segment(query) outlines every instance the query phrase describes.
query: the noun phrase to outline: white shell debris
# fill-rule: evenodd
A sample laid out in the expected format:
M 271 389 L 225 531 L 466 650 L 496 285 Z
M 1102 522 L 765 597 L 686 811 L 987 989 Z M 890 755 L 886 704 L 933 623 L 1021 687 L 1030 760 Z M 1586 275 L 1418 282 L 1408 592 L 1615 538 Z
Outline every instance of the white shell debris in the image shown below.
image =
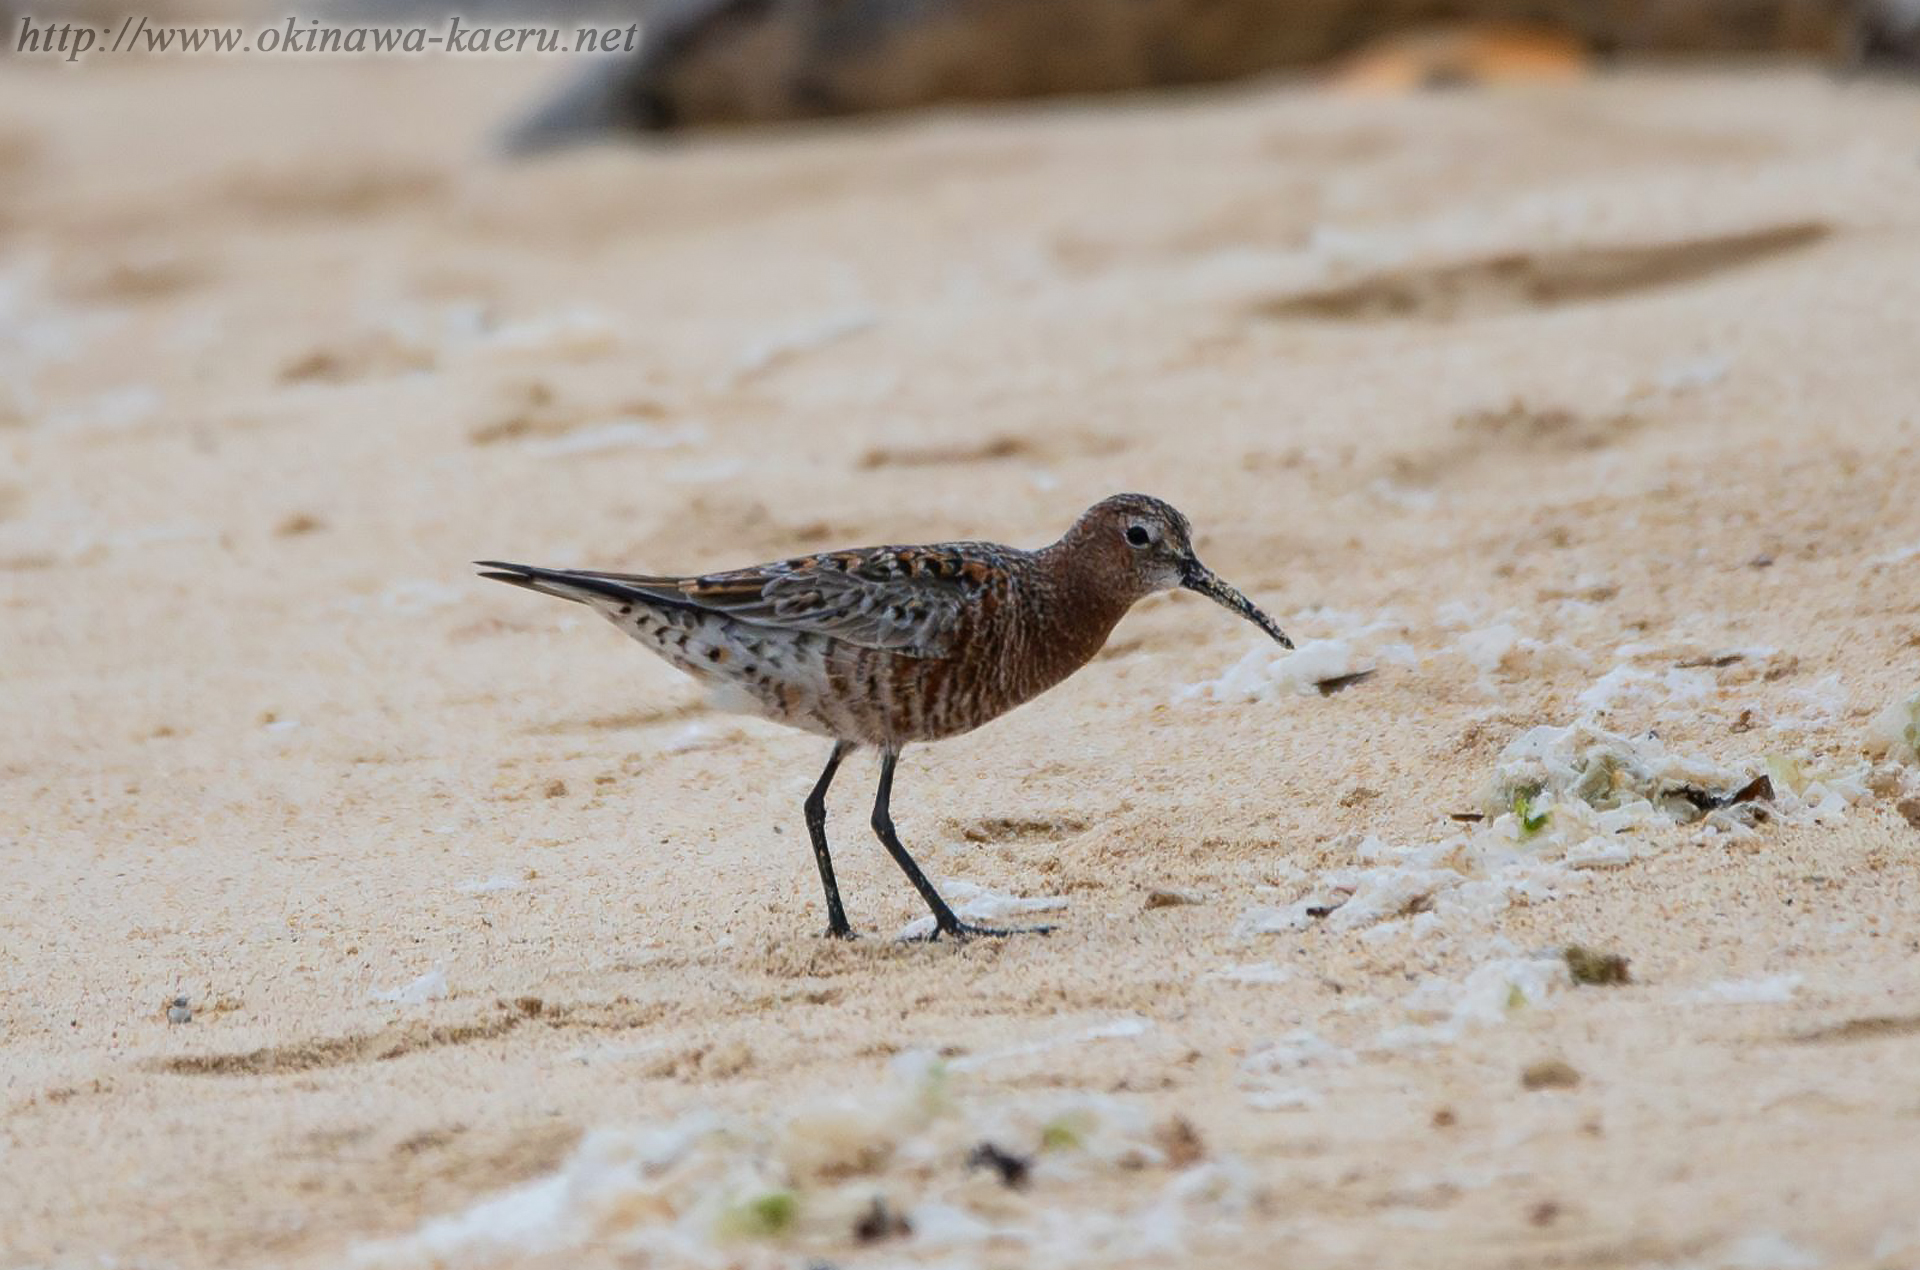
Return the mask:
M 1241 1071 L 1248 1076 L 1268 1075 L 1313 1066 L 1339 1065 L 1352 1062 L 1352 1052 L 1328 1042 L 1310 1030 L 1300 1029 L 1258 1048 L 1241 1061 Z
M 384 991 L 376 991 L 371 995 L 374 1000 L 404 1005 L 422 1005 L 431 1001 L 444 999 L 449 996 L 449 985 L 443 971 L 436 967 L 401 987 Z
M 1301 1111 L 1316 1108 L 1325 1100 L 1317 1090 L 1298 1086 L 1254 1089 L 1247 1093 L 1246 1101 L 1251 1108 L 1258 1111 Z
M 1464 657 L 1484 675 L 1494 673 L 1507 656 L 1522 645 L 1523 638 L 1511 623 L 1498 623 L 1488 627 L 1464 632 L 1456 639 L 1456 646 Z M 1538 641 L 1525 640 L 1530 645 Z
M 1398 848 L 1370 835 L 1354 847 L 1357 865 L 1323 871 L 1307 896 L 1283 908 L 1253 907 L 1242 913 L 1233 933 L 1245 937 L 1300 931 L 1322 920 L 1330 931 L 1351 931 L 1373 926 L 1393 933 L 1405 928 L 1425 933 L 1437 928 L 1482 920 L 1501 913 L 1516 898 L 1545 901 L 1581 880 L 1554 858 L 1560 854 L 1560 841 L 1545 841 L 1523 848 L 1501 831 L 1484 830 L 1473 835 L 1458 835 L 1433 843 Z
M 1355 1060 L 1352 1051 L 1329 1042 L 1308 1029 L 1298 1029 L 1252 1051 L 1240 1062 L 1241 1084 L 1250 1107 L 1264 1111 L 1305 1110 L 1317 1106 L 1322 1098 L 1318 1090 L 1295 1083 L 1280 1083 L 1271 1078 L 1309 1068 L 1322 1068 L 1345 1065 Z
M 983 1244 L 992 1240 L 997 1229 L 986 1221 L 951 1204 L 930 1202 L 916 1206 L 908 1215 L 916 1247 L 930 1249 L 949 1249 Z
M 1656 736 L 1627 737 L 1582 721 L 1566 727 L 1539 726 L 1521 735 L 1506 747 L 1481 799 L 1485 812 L 1518 836 L 1530 836 L 1569 815 L 1593 833 L 1611 833 L 1647 824 L 1685 823 L 1702 818 L 1701 799 L 1735 792 L 1756 774 L 1757 764 L 1744 769 L 1725 766 L 1705 758 L 1670 753 Z
M 1402 1004 L 1416 1023 L 1386 1030 L 1376 1043 L 1379 1049 L 1392 1050 L 1453 1042 L 1471 1028 L 1500 1024 L 1524 1011 L 1543 1006 L 1550 995 L 1573 983 L 1564 958 L 1557 955 L 1506 957 L 1483 963 L 1458 982 L 1434 978 L 1424 981 Z
M 658 474 L 660 479 L 670 484 L 716 484 L 733 480 L 747 471 L 749 466 L 745 460 L 736 456 L 703 460 L 690 459 L 674 464 Z
M 1567 668 L 1585 669 L 1592 664 L 1591 656 L 1579 646 L 1556 640 L 1544 640 L 1525 635 L 1511 622 L 1501 621 L 1488 626 L 1464 631 L 1456 637 L 1452 651 L 1467 661 L 1479 673 L 1481 690 L 1498 693 L 1497 677 L 1522 678 Z
M 1269 906 L 1255 906 L 1244 910 L 1233 927 L 1233 936 L 1243 938 L 1261 935 L 1277 934 L 1306 929 L 1317 919 L 1311 910 L 1316 902 L 1310 897 L 1282 909 Z
M 1295 879 L 1305 892 L 1290 904 L 1243 909 L 1233 932 L 1243 938 L 1289 934 L 1320 924 L 1328 932 L 1353 932 L 1365 944 L 1411 935 L 1431 954 L 1458 948 L 1484 959 L 1494 919 L 1512 904 L 1550 899 L 1585 880 L 1579 870 L 1618 867 L 1673 840 L 1675 827 L 1693 825 L 1693 833 L 1751 836 L 1763 818 L 1827 825 L 1843 818 L 1847 807 L 1868 796 L 1869 764 L 1838 765 L 1803 756 L 1769 755 L 1726 764 L 1700 756 L 1670 752 L 1656 736 L 1626 737 L 1585 720 L 1564 727 L 1538 726 L 1515 739 L 1503 753 L 1481 796 L 1485 819 L 1475 830 L 1427 843 L 1399 847 L 1370 834 L 1353 845 L 1353 863 Z M 1496 936 L 1493 958 L 1454 979 L 1430 978 L 1402 1002 L 1413 1022 L 1386 1030 L 1376 1044 L 1387 1049 L 1450 1043 L 1465 1031 L 1540 1005 L 1571 978 L 1560 956 L 1523 956 Z M 1298 1034 L 1256 1052 L 1244 1065 L 1249 1073 L 1280 1071 L 1317 1060 L 1327 1052 L 1311 1034 Z M 1751 985 L 1717 985 L 1696 996 L 1701 1001 L 1768 1000 L 1793 988 L 1790 978 Z M 1259 977 L 1261 965 L 1215 970 L 1214 977 L 1231 980 Z M 1760 785 L 1740 804 L 1728 801 L 1763 774 L 1772 786 Z
M 1876 1241 L 1869 1256 L 1877 1263 L 1920 1265 L 1920 1219 L 1908 1218 L 1904 1223 L 1884 1231 Z
M 382 609 L 405 616 L 421 615 L 462 602 L 468 597 L 466 592 L 443 583 L 422 579 L 410 579 L 394 582 L 382 591 L 378 601 Z
M 1372 670 L 1374 663 L 1359 656 L 1350 644 L 1341 638 L 1306 641 L 1290 652 L 1276 652 L 1271 644 L 1254 647 L 1220 678 L 1187 687 L 1178 695 L 1180 700 L 1199 698 L 1226 701 L 1269 701 L 1284 695 L 1317 695 L 1322 682 Z
M 1211 971 L 1207 977 L 1239 984 L 1275 984 L 1287 982 L 1295 977 L 1295 972 L 1292 968 L 1269 963 L 1247 963 L 1232 965 Z
M 1701 704 L 1713 698 L 1719 689 L 1713 674 L 1703 670 L 1671 668 L 1656 672 L 1625 664 L 1613 667 L 1577 696 L 1576 700 L 1584 715 L 1606 715 L 1629 709 L 1644 711 L 1657 707 L 1657 717 L 1694 716 Z
M 952 1109 L 948 1067 L 921 1053 L 903 1057 L 895 1066 L 891 1080 L 878 1090 L 829 1097 L 794 1112 L 773 1134 L 772 1150 L 791 1180 L 799 1185 L 816 1183 L 852 1172 L 873 1172 L 885 1167 L 906 1139 L 924 1131 L 936 1117 Z
M 599 311 L 586 308 L 575 308 L 545 316 L 501 325 L 486 335 L 484 342 L 491 352 L 526 356 L 531 359 L 559 358 L 573 360 L 586 360 L 614 352 L 622 342 L 618 319 Z
M 1829 674 L 1808 686 L 1788 688 L 1786 695 L 1798 713 L 1791 715 L 1777 715 L 1768 726 L 1776 732 L 1794 732 L 1814 730 L 1834 723 L 1847 708 L 1847 695 L 1839 674 Z
M 1137 1017 L 1127 1017 L 1058 1037 L 1028 1042 L 1000 1049 L 953 1059 L 947 1066 L 954 1072 L 967 1072 L 992 1063 L 1036 1055 L 1067 1046 L 1103 1040 L 1132 1038 L 1143 1035 L 1153 1026 L 1148 1019 Z
M 1767 774 L 1773 787 L 1769 814 L 1792 823 L 1839 824 L 1848 807 L 1868 797 L 1869 764 L 1861 762 L 1840 766 L 1799 755 L 1769 754 L 1726 765 L 1701 756 L 1672 753 L 1652 734 L 1628 738 L 1583 720 L 1567 727 L 1537 726 L 1509 743 L 1481 798 L 1492 829 L 1538 854 L 1556 850 L 1577 867 L 1608 867 L 1647 846 L 1639 835 L 1676 825 L 1702 823 L 1710 831 L 1742 837 L 1750 834 L 1755 804 L 1719 805 L 1757 776 Z M 1575 848 L 1600 837 L 1618 844 L 1595 857 Z
M 99 432 L 125 431 L 150 420 L 160 412 L 163 400 L 157 389 L 145 385 L 133 385 L 103 392 L 82 403 L 45 414 L 42 421 L 47 429 Z
M 1131 1200 L 1111 1198 L 1107 1188 L 1059 1188 L 1058 1179 L 1091 1175 L 1141 1177 L 1141 1170 L 1170 1166 L 1144 1110 L 1114 1098 L 1074 1091 L 989 1097 L 974 1093 L 932 1056 L 915 1053 L 896 1062 L 890 1079 L 864 1091 L 827 1098 L 784 1115 L 722 1117 L 702 1112 L 661 1125 L 594 1131 L 557 1172 L 425 1224 L 409 1235 L 361 1245 L 353 1262 L 370 1270 L 493 1265 L 542 1255 L 558 1259 L 591 1249 L 650 1265 L 755 1267 L 794 1264 L 808 1253 L 849 1246 L 854 1224 L 878 1195 L 910 1221 L 895 1256 L 1010 1248 L 1020 1263 L 1052 1266 L 1101 1265 L 1148 1248 L 1176 1255 L 1193 1235 L 1232 1222 L 1249 1210 L 1255 1196 L 1249 1176 L 1230 1160 L 1203 1160 L 1171 1174 L 1142 1203 L 1135 1183 Z M 967 1155 L 983 1141 L 1030 1161 L 1030 1181 L 1017 1199 L 966 1166 Z
M 1367 492 L 1388 506 L 1401 510 L 1418 513 L 1430 511 L 1440 504 L 1441 496 L 1437 490 L 1406 486 L 1385 477 L 1374 479 L 1367 487 Z
M 1868 752 L 1911 764 L 1920 764 L 1920 691 L 1892 703 L 1873 718 L 1868 727 Z
M 1761 1231 L 1744 1236 L 1727 1247 L 1715 1258 L 1715 1262 L 1727 1270 L 1818 1270 L 1824 1263 L 1821 1257 L 1795 1243 L 1776 1231 Z
M 873 327 L 879 320 L 879 314 L 870 308 L 861 307 L 826 316 L 753 342 L 742 350 L 728 373 L 717 380 L 715 386 L 721 388 L 736 386 L 761 375 L 805 354 L 819 350 Z
M 521 448 L 531 457 L 552 458 L 596 454 L 625 448 L 662 449 L 697 445 L 706 440 L 707 431 L 700 423 L 692 422 L 671 426 L 631 419 L 623 419 L 550 437 L 530 439 Z
M 713 1116 L 697 1113 L 671 1124 L 632 1131 L 599 1130 L 588 1134 L 558 1172 L 481 1202 L 456 1215 L 429 1220 L 412 1235 L 360 1246 L 352 1259 L 356 1265 L 372 1267 L 432 1266 L 492 1263 L 510 1255 L 555 1251 L 585 1245 L 609 1234 L 651 1198 L 671 1189 L 691 1189 L 716 1180 L 711 1154 L 698 1150 L 718 1137 L 720 1127 Z M 670 1230 L 654 1247 L 665 1249 L 675 1243 Z
M 1658 387 L 1666 391 L 1675 393 L 1691 391 L 1715 385 L 1725 378 L 1732 365 L 1732 360 L 1727 355 L 1710 354 L 1669 362 L 1660 369 L 1655 380 Z
M 1784 1002 L 1793 998 L 1802 980 L 1801 975 L 1789 973 L 1747 979 L 1721 981 L 1709 984 L 1688 994 L 1685 999 L 1695 1003 L 1718 1004 L 1759 1004 Z
M 957 916 L 967 922 L 989 923 L 1027 914 L 1058 910 L 1066 907 L 1067 899 L 1058 896 L 1022 897 L 1001 894 L 967 881 L 953 880 L 936 884 Z M 931 935 L 936 927 L 933 916 L 926 915 L 909 923 L 896 934 L 897 939 L 920 939 Z

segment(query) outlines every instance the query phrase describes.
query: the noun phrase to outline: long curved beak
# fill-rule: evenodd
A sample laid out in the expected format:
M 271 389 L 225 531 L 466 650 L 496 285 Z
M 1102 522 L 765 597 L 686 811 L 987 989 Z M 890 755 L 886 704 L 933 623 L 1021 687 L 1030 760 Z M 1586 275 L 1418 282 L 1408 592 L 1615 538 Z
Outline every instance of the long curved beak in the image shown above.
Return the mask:
M 1186 561 L 1181 582 L 1182 587 L 1208 597 L 1224 607 L 1258 626 L 1284 648 L 1293 649 L 1295 645 L 1274 620 L 1257 607 L 1239 591 L 1219 578 L 1196 558 L 1189 555 Z

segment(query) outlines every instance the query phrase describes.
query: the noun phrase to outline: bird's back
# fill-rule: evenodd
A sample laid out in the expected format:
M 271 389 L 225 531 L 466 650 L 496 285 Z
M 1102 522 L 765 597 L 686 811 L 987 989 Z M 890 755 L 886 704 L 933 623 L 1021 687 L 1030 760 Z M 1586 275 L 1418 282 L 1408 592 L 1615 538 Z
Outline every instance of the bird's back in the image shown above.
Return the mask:
M 891 747 L 968 732 L 1050 687 L 1090 659 L 1119 615 L 1099 615 L 1087 630 L 1060 630 L 1061 618 L 1074 616 L 1073 593 L 1043 554 L 991 543 L 959 542 L 920 546 L 883 546 L 829 552 L 730 571 L 685 577 L 544 569 L 494 563 L 490 576 L 588 604 L 665 660 L 710 685 L 717 704 L 841 739 Z

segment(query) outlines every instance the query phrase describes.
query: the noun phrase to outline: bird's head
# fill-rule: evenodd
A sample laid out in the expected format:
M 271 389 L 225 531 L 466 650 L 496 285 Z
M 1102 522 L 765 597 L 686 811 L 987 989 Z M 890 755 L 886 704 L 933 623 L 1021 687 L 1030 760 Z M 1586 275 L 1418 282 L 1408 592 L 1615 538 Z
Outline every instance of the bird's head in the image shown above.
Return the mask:
M 1084 512 L 1066 538 L 1077 549 L 1117 570 L 1130 583 L 1134 599 L 1177 588 L 1202 594 L 1256 625 L 1285 648 L 1294 646 L 1278 625 L 1239 591 L 1222 580 L 1197 558 L 1192 544 L 1190 523 L 1184 515 L 1162 500 L 1139 494 L 1121 494 L 1107 498 Z

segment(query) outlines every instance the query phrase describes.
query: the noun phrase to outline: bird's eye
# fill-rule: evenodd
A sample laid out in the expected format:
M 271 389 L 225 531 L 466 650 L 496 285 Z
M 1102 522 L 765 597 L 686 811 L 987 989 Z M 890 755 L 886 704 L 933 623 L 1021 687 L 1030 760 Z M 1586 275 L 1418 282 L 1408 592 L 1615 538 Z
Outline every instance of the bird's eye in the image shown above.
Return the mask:
M 1135 547 L 1144 547 L 1150 544 L 1151 535 L 1147 528 L 1141 525 L 1132 525 L 1126 531 L 1126 540 Z

